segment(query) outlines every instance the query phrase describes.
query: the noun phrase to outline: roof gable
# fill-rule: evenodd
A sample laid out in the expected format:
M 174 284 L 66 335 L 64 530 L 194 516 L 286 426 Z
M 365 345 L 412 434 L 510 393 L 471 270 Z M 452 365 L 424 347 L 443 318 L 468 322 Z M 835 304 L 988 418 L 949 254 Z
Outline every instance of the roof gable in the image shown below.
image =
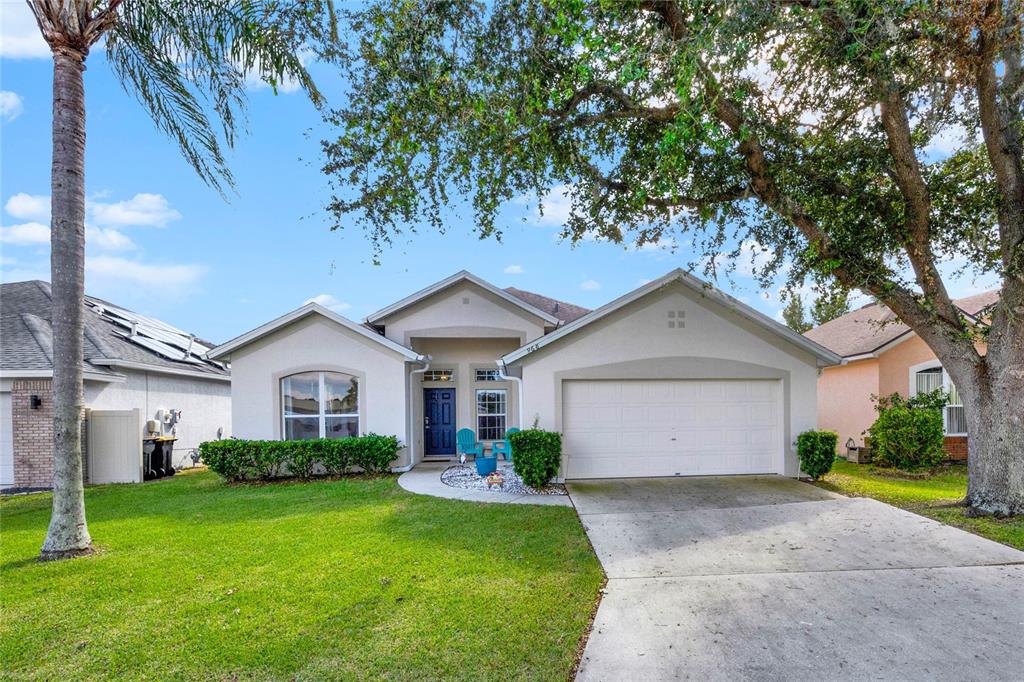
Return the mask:
M 319 315 L 357 334 L 413 361 L 420 361 L 424 359 L 421 355 L 365 326 L 355 322 L 316 303 L 309 303 L 303 306 L 214 348 L 209 353 L 210 358 L 219 358 L 227 356 L 233 351 L 250 344 L 280 329 L 313 315 Z
M 542 320 L 550 326 L 556 326 L 562 322 L 559 318 L 523 299 L 507 291 L 497 287 L 465 270 L 464 270 L 431 285 L 369 315 L 366 319 L 367 323 L 375 325 L 383 324 L 385 320 L 410 307 L 445 291 L 463 282 L 469 282 L 481 288 L 500 299 L 525 312 Z
M 834 319 L 804 333 L 805 336 L 845 358 L 874 354 L 906 336 L 915 333 L 886 306 L 875 301 Z M 985 312 L 998 301 L 998 291 L 994 290 L 952 301 L 963 313 L 972 318 L 983 317 Z
M 840 364 L 841 358 L 831 351 L 794 331 L 681 269 L 677 268 L 663 276 L 638 288 L 611 302 L 592 311 L 561 328 L 504 356 L 501 360 L 506 363 L 515 362 L 536 351 L 572 334 L 577 331 L 615 312 L 660 290 L 668 284 L 679 282 L 711 301 L 734 312 L 758 326 L 780 337 L 789 343 L 813 355 L 824 365 Z
M 84 302 L 83 370 L 93 376 L 123 377 L 109 368 L 125 367 L 227 380 L 230 374 L 226 367 L 205 358 L 205 344 L 196 337 L 154 318 L 150 318 L 88 295 Z M 2 284 L 0 291 L 0 312 L 3 342 L 0 352 L 0 371 L 15 375 L 19 372 L 52 372 L 52 294 L 49 282 L 34 280 Z

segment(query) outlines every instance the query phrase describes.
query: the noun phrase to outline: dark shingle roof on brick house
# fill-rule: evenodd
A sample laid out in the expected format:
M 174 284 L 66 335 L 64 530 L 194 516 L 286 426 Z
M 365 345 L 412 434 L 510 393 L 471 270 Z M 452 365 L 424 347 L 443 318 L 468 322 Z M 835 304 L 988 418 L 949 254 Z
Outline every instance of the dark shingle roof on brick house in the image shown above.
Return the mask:
M 158 352 L 151 348 L 163 348 L 141 333 L 133 337 L 131 329 L 123 323 L 118 324 L 116 315 L 106 314 L 108 309 L 134 316 L 129 310 L 87 295 L 85 307 L 84 370 L 93 374 L 117 376 L 110 361 L 146 366 L 158 370 L 176 370 L 209 375 L 213 378 L 226 378 L 231 373 L 221 364 L 210 361 L 199 355 L 181 350 L 180 357 L 169 357 L 176 354 L 165 350 Z M 34 280 L 0 284 L 0 369 L 6 373 L 21 371 L 52 371 L 51 292 L 49 282 Z M 171 330 L 175 328 L 155 320 L 138 316 L 143 322 L 140 328 L 145 329 L 147 320 Z M 213 345 L 192 336 L 199 347 Z M 188 333 L 173 330 L 187 339 Z

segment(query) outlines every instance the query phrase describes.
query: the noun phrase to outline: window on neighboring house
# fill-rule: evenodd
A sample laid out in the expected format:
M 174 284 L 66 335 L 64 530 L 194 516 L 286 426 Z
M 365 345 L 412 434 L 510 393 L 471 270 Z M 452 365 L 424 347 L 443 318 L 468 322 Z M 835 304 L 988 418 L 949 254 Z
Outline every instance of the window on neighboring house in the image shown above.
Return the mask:
M 503 389 L 482 389 L 476 391 L 477 403 L 477 438 L 481 441 L 503 439 L 506 429 L 507 403 L 507 391 Z
M 475 375 L 476 381 L 480 382 L 489 381 L 501 381 L 502 379 L 498 369 L 475 369 Z
M 288 376 L 281 380 L 283 435 L 285 440 L 296 440 L 322 438 L 341 438 L 359 435 L 358 380 L 354 376 L 332 372 L 305 372 Z
M 454 381 L 454 370 L 449 368 L 447 369 L 432 369 L 428 370 L 423 373 L 423 381 L 428 381 L 449 382 Z
M 965 435 L 967 431 L 966 420 L 962 401 L 955 386 L 950 380 L 947 373 L 940 367 L 934 367 L 917 371 L 914 376 L 914 394 L 927 393 L 940 389 L 947 391 L 949 399 L 944 411 L 944 430 L 947 435 Z

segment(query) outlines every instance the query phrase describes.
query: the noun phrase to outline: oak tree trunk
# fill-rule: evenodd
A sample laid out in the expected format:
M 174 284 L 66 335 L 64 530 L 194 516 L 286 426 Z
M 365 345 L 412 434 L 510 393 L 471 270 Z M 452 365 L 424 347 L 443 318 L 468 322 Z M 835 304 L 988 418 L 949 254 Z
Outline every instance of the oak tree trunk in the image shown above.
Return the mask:
M 965 500 L 968 506 L 980 512 L 1001 515 L 1024 514 L 1024 359 L 1013 362 L 1014 353 L 1006 354 L 992 352 L 990 356 L 1008 357 L 1012 361 L 1001 367 L 998 362 L 988 365 L 988 373 L 974 380 L 968 379 L 966 392 L 957 387 L 963 399 L 968 426 L 968 492 Z
M 69 50 L 54 50 L 51 200 L 51 287 L 52 291 L 54 472 L 51 520 L 41 552 L 41 559 L 56 559 L 90 552 L 91 542 L 85 515 L 80 421 L 84 404 L 83 383 L 85 200 L 84 173 L 85 147 L 84 56 Z

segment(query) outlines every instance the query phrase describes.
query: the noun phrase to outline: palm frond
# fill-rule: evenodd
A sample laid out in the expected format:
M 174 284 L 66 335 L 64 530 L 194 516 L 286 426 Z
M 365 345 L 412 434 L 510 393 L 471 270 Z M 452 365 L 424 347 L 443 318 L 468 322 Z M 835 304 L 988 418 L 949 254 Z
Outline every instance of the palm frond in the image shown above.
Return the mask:
M 335 38 L 333 9 L 329 0 L 279 2 L 272 0 L 126 0 L 118 9 L 118 18 L 107 37 L 107 58 L 125 88 L 146 107 L 158 128 L 168 134 L 178 145 L 185 158 L 204 181 L 222 191 L 234 183 L 223 150 L 234 146 L 239 129 L 245 127 L 246 79 L 259 79 L 277 90 L 283 82 L 293 82 L 306 93 L 316 106 L 322 106 L 323 98 L 302 61 L 305 53 L 325 54 L 321 47 Z M 219 121 L 219 134 L 210 118 L 214 117 Z

